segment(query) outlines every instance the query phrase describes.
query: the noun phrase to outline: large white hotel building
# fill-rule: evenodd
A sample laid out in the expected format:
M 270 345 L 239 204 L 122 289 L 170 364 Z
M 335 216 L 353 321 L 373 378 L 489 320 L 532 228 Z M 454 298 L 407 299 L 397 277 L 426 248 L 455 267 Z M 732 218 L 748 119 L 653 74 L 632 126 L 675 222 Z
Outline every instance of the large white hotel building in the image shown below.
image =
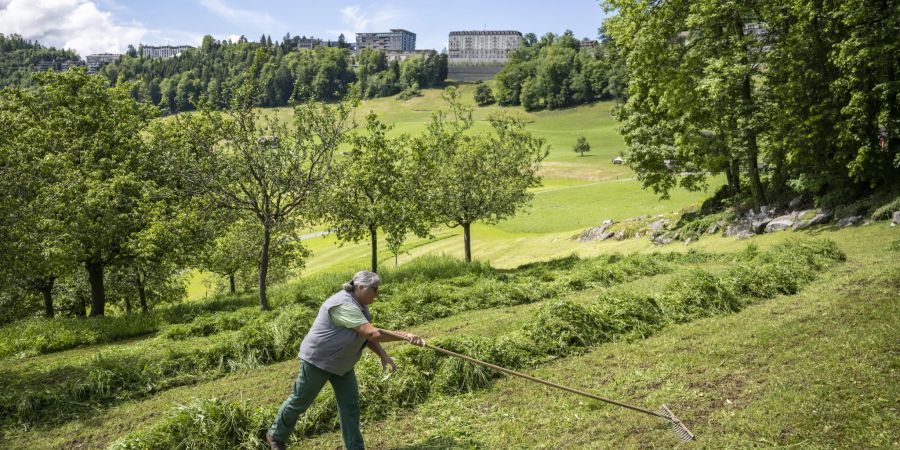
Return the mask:
M 449 64 L 488 63 L 507 63 L 510 52 L 521 46 L 523 37 L 521 32 L 515 31 L 454 31 L 449 34 L 448 60 Z

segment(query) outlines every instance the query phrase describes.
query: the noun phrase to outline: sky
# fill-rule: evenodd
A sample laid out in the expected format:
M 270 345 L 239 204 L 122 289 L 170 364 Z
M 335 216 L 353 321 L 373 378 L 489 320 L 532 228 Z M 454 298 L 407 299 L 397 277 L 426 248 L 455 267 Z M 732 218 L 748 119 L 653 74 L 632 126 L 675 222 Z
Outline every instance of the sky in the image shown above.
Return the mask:
M 399 27 L 417 34 L 416 48 L 441 50 L 446 47 L 449 31 L 476 30 L 516 30 L 523 33 L 533 32 L 539 36 L 547 32 L 561 33 L 569 29 L 579 38 L 587 37 L 595 39 L 605 14 L 598 0 L 518 0 L 451 0 L 447 1 L 407 0 L 368 2 L 337 0 L 313 1 L 163 0 L 145 1 L 123 0 L 0 0 L 0 34 L 18 34 L 47 46 L 74 49 L 81 55 L 106 52 L 123 53 L 129 45 L 199 45 L 204 35 L 236 41 L 241 35 L 256 41 L 263 34 L 270 35 L 273 41 L 280 41 L 287 34 L 335 40 L 343 33 L 349 43 L 355 41 L 355 33 L 385 31 Z

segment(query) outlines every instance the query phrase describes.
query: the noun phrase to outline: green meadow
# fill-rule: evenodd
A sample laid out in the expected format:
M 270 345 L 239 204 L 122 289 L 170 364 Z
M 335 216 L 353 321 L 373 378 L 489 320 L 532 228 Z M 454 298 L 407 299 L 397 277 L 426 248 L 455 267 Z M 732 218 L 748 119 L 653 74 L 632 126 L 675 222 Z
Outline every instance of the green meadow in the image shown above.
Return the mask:
M 461 230 L 437 227 L 427 239 L 411 237 L 396 256 L 381 242 L 384 287 L 373 308 L 375 320 L 419 334 L 430 342 L 507 365 L 545 379 L 651 409 L 667 404 L 698 437 L 694 443 L 681 444 L 661 420 L 469 366 L 400 343 L 386 346 L 401 369 L 385 380 L 371 354 L 358 365 L 366 443 L 371 449 L 626 448 L 897 448 L 900 444 L 900 389 L 897 382 L 900 302 L 900 231 L 884 220 L 846 229 L 828 225 L 738 239 L 707 235 L 695 242 L 655 246 L 646 238 L 581 243 L 574 238 L 586 228 L 643 215 L 673 217 L 698 207 L 724 180 L 712 179 L 707 192 L 674 191 L 666 201 L 643 189 L 628 168 L 610 162 L 625 148 L 611 113 L 615 103 L 604 102 L 563 110 L 528 113 L 519 108 L 475 107 L 480 130 L 491 113 L 519 114 L 533 133 L 546 139 L 551 151 L 541 170 L 545 180 L 528 207 L 507 221 L 473 226 L 473 264 L 462 263 L 463 246 Z M 353 273 L 369 265 L 369 242 L 342 243 L 329 234 L 303 241 L 312 254 L 298 277 L 270 289 L 274 312 L 258 312 L 253 294 L 217 298 L 207 274 L 191 274 L 188 300 L 143 320 L 112 318 L 98 334 L 82 338 L 83 330 L 59 318 L 27 329 L 6 326 L 0 336 L 19 347 L 0 346 L 0 378 L 8 387 L 0 396 L 0 448 L 266 448 L 258 436 L 288 393 L 297 372 L 296 348 L 320 302 Z M 439 90 L 422 90 L 423 95 L 403 102 L 390 97 L 363 102 L 356 113 L 357 122 L 370 110 L 395 127 L 393 133 L 419 133 L 442 104 Z M 329 387 L 325 389 L 296 430 L 291 448 L 334 449 L 340 445 Z M 593 149 L 583 157 L 571 150 L 577 138 L 586 136 Z M 473 85 L 461 84 L 462 98 L 472 104 Z M 288 109 L 266 111 L 287 118 Z M 55 327 L 66 332 L 41 334 Z

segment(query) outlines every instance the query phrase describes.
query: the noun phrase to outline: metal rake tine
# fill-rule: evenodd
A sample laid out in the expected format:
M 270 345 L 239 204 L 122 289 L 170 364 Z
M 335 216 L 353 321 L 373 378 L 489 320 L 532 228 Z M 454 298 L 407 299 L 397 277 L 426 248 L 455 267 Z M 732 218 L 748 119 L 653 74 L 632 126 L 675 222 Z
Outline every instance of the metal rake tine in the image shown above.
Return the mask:
M 671 411 L 665 404 L 660 409 L 660 413 L 666 416 L 672 428 L 673 433 L 682 441 L 691 441 L 695 439 L 694 435 Z

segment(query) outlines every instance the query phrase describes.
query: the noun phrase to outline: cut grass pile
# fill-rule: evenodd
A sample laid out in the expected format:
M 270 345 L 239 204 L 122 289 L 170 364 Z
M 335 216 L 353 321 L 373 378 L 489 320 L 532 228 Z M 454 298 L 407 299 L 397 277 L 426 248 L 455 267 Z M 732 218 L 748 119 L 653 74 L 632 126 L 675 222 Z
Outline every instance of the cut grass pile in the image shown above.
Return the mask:
M 321 300 L 334 293 L 334 288 L 350 278 L 351 274 L 331 273 L 311 277 L 277 292 L 279 308 L 265 313 L 252 307 L 203 315 L 199 309 L 173 308 L 193 317 L 193 321 L 163 327 L 159 338 L 179 340 L 222 333 L 214 344 L 199 348 L 188 345 L 160 354 L 146 355 L 141 351 L 144 346 L 154 346 L 153 339 L 127 351 L 103 353 L 79 364 L 78 371 L 49 388 L 38 383 L 0 395 L 0 410 L 3 426 L 60 421 L 96 406 L 137 399 L 170 388 L 218 378 L 228 373 L 294 358 L 301 339 L 310 327 Z M 469 263 L 449 257 L 425 257 L 394 270 L 385 271 L 384 303 L 376 308 L 375 321 L 381 326 L 398 328 L 469 310 L 533 302 L 566 292 L 653 275 L 671 270 L 667 262 L 709 260 L 720 256 L 694 252 L 681 254 L 615 255 L 588 259 L 573 257 L 525 266 L 518 271 L 500 272 L 483 263 Z M 170 316 L 173 311 L 164 311 L 154 317 Z
M 645 295 L 613 291 L 606 293 L 595 302 L 587 306 L 565 301 L 555 301 L 545 305 L 517 331 L 500 337 L 458 337 L 433 340 L 433 344 L 513 369 L 533 367 L 556 357 L 580 353 L 600 343 L 643 338 L 670 324 L 686 322 L 722 313 L 735 312 L 754 302 L 780 293 L 793 294 L 822 271 L 846 258 L 834 242 L 824 240 L 793 241 L 763 253 L 745 252 L 747 259 L 718 276 L 699 271 L 678 277 L 661 294 Z M 435 395 L 453 395 L 473 391 L 489 385 L 500 374 L 428 351 L 405 347 L 393 356 L 401 366 L 388 383 L 380 383 L 381 370 L 374 358 L 363 360 L 356 370 L 360 385 L 364 420 L 377 420 L 396 409 L 416 405 Z M 147 431 L 131 435 L 113 446 L 120 448 L 183 446 L 183 439 L 198 439 L 196 432 L 179 435 L 165 430 L 185 430 L 191 419 L 175 412 Z M 319 398 L 301 419 L 295 433 L 299 438 L 337 427 L 333 396 Z M 207 448 L 232 448 L 239 445 L 254 445 L 238 439 L 259 432 L 274 417 L 275 409 L 269 409 L 240 431 L 218 425 L 209 428 L 213 430 L 225 429 L 227 433 L 211 434 L 202 444 Z M 767 287 L 759 290 L 747 284 L 763 280 Z M 201 409 L 216 402 L 202 401 L 190 407 Z M 238 407 L 226 404 L 220 408 L 233 409 Z

